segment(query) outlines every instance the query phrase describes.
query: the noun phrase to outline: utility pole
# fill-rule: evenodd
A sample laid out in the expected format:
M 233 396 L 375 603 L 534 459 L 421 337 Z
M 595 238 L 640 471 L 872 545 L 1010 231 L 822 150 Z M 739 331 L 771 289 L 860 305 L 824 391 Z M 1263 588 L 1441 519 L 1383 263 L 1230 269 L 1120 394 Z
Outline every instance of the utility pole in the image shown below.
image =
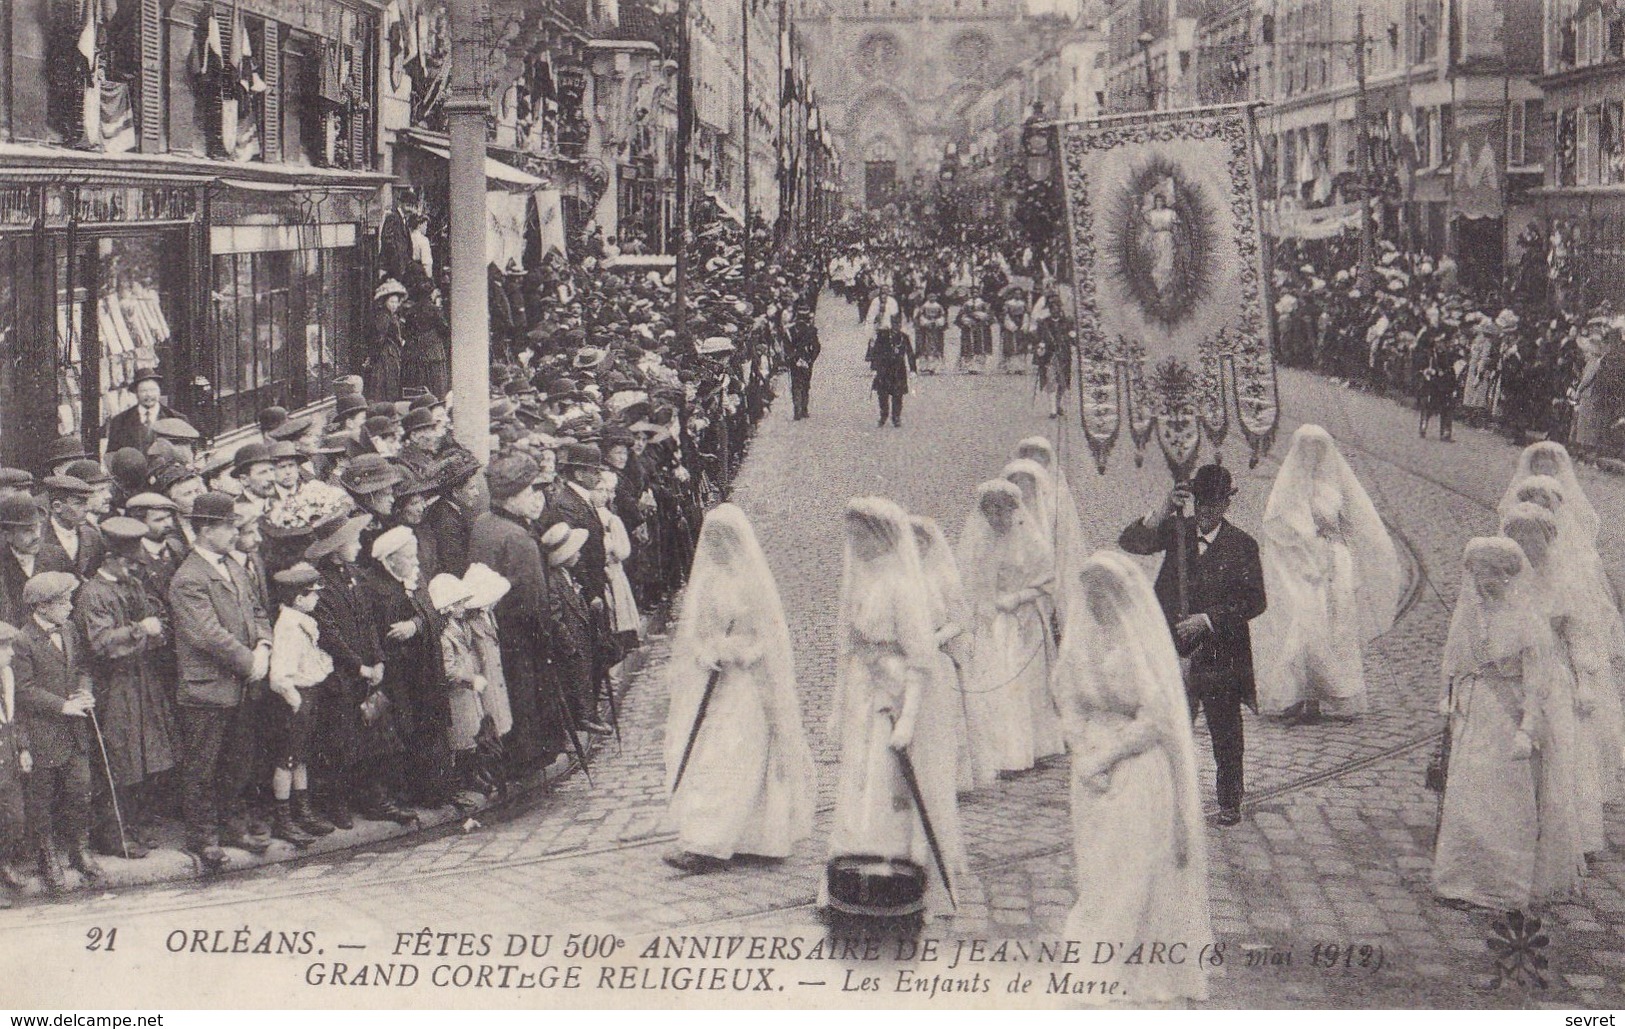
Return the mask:
M 1374 276 L 1374 234 L 1370 156 L 1370 137 L 1367 105 L 1366 38 L 1363 7 L 1356 12 L 1355 65 L 1357 87 L 1356 110 L 1358 149 L 1357 154 L 1357 174 L 1360 182 L 1361 196 L 1358 282 L 1362 292 L 1370 292 Z
M 448 0 L 448 15 L 451 40 L 450 94 L 445 104 L 449 137 L 449 240 L 451 271 L 450 325 L 452 344 L 453 427 L 458 440 L 483 462 L 489 458 L 490 350 L 487 286 L 486 123 L 489 107 L 483 80 L 482 0 Z
M 689 225 L 689 178 L 694 110 L 689 19 L 689 0 L 678 0 L 677 15 L 678 22 L 677 33 L 678 66 L 675 188 L 676 218 L 675 311 L 674 324 L 679 348 L 689 346 L 687 301 L 689 269 L 688 229 Z
M 751 129 L 752 112 L 750 96 L 750 17 L 752 0 L 740 0 L 741 40 L 741 83 L 742 87 L 741 164 L 743 180 L 743 229 L 742 269 L 745 299 L 749 302 L 753 280 L 752 208 Z

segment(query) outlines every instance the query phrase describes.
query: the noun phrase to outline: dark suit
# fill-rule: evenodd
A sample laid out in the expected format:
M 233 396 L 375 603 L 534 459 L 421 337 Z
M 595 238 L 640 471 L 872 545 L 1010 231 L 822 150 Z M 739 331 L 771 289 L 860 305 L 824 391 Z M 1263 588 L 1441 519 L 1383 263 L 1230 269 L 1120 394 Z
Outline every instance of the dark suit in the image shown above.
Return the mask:
M 30 832 L 35 848 L 48 847 L 55 832 L 71 847 L 88 839 L 90 805 L 92 733 L 90 718 L 62 715 L 63 702 L 78 692 L 91 692 L 90 680 L 81 660 L 82 645 L 71 623 L 59 628 L 60 650 L 49 634 L 30 614 L 16 642 L 14 660 L 17 711 L 28 737 L 35 768 L 24 787 Z
M 31 777 L 23 774 L 20 767 L 20 755 L 30 749 L 27 729 L 17 716 L 14 680 L 10 685 L 0 679 L 0 861 L 19 859 L 24 855 L 30 842 L 28 838 L 25 791 Z
M 908 392 L 908 373 L 916 368 L 916 355 L 909 337 L 899 329 L 879 329 L 868 350 L 866 359 L 874 373 L 872 389 L 878 396 L 881 423 L 890 418 L 894 425 L 900 423 L 904 395 Z
M 1221 808 L 1239 808 L 1243 793 L 1244 742 L 1240 706 L 1244 703 L 1256 711 L 1256 694 L 1249 624 L 1267 608 L 1257 541 L 1227 521 L 1222 522 L 1211 544 L 1201 551 L 1194 522 L 1187 521 L 1185 534 L 1189 615 L 1205 614 L 1213 627 L 1190 652 L 1187 691 L 1194 717 L 1205 708 L 1217 769 L 1217 795 Z M 1171 553 L 1175 546 L 1175 520 L 1167 519 L 1154 529 L 1137 520 L 1124 530 L 1118 544 L 1131 554 Z M 1171 628 L 1179 621 L 1177 561 L 1163 560 L 1154 588 Z
M 31 574 L 25 571 L 9 547 L 0 542 L 0 620 L 19 627 L 29 617 L 29 608 L 22 602 L 22 590 Z M 37 555 L 34 567 L 38 570 Z
M 82 579 L 87 579 L 95 574 L 105 557 L 106 551 L 105 541 L 99 529 L 89 524 L 80 524 L 76 530 L 78 541 L 77 555 L 69 557 L 57 535 L 55 523 L 47 518 L 41 532 L 42 541 L 36 560 L 36 574 L 47 571 L 63 571 L 71 573 Z
M 790 373 L 792 402 L 796 419 L 809 417 L 809 398 L 813 367 L 822 350 L 817 328 L 810 318 L 797 320 L 789 331 L 785 357 Z
M 135 448 L 144 454 L 155 438 L 153 430 L 141 422 L 139 406 L 134 406 L 110 418 L 106 425 L 106 452 L 110 454 L 118 449 Z M 180 417 L 172 409 L 160 403 L 157 419 Z
M 581 496 L 570 483 L 562 483 L 551 499 L 539 522 L 543 530 L 559 522 L 588 532 L 574 575 L 582 585 L 583 592 L 589 601 L 604 598 L 607 590 L 607 571 L 603 523 L 591 502 Z
M 195 548 L 177 569 L 170 582 L 169 595 L 178 670 L 177 708 L 182 730 L 182 792 L 188 844 L 194 848 L 217 843 L 222 818 L 239 831 L 247 819 L 242 795 L 254 772 L 257 743 L 249 679 L 258 643 L 271 639 L 268 618 L 255 589 L 236 561 L 227 555 L 221 562 L 229 579 Z

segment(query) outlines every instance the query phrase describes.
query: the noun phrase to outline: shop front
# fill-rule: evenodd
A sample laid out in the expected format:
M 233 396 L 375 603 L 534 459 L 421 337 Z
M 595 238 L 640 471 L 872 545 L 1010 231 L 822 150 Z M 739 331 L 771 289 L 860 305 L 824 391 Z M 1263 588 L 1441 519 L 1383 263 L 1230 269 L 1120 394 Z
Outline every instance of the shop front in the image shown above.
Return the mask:
M 9 465 L 34 468 L 46 445 L 58 435 L 78 435 L 94 450 L 106 420 L 134 404 L 133 379 L 138 366 L 165 369 L 170 405 L 189 414 L 199 397 L 186 374 L 202 341 L 196 300 L 206 239 L 203 226 L 208 180 L 202 177 L 143 175 L 112 172 L 32 172 L 17 170 L 0 175 L 0 457 Z

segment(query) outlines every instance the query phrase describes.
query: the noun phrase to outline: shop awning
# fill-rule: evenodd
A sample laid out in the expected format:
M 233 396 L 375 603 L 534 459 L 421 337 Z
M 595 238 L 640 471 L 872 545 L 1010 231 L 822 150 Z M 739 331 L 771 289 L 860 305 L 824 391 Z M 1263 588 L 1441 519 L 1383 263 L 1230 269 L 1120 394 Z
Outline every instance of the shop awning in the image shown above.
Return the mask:
M 495 183 L 507 188 L 524 191 L 546 188 L 550 185 L 548 181 L 513 167 L 488 156 L 484 162 L 488 183 Z M 450 145 L 447 137 L 415 131 L 401 133 L 402 140 L 417 148 L 446 160 L 450 161 Z

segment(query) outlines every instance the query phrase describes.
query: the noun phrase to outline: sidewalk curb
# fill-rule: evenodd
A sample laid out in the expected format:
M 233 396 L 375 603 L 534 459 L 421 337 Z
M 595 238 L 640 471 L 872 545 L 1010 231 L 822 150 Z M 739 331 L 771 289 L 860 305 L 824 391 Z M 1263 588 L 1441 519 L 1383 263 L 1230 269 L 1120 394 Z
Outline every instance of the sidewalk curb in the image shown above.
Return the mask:
M 462 815 L 450 806 L 433 809 L 417 809 L 420 818 L 414 826 L 358 820 L 354 829 L 337 831 L 301 852 L 282 840 L 273 840 L 271 850 L 258 856 L 230 847 L 231 867 L 217 874 L 204 875 L 197 861 L 188 853 L 169 847 L 157 847 L 144 859 L 132 860 L 103 856 L 99 857 L 105 876 L 100 882 L 88 883 L 77 872 L 69 872 L 70 880 L 80 884 L 55 897 L 45 894 L 42 887 L 32 882 L 26 892 L 12 894 L 17 907 L 49 907 L 58 901 L 79 899 L 173 883 L 211 884 L 270 867 L 294 868 L 366 848 L 387 849 L 390 845 L 423 843 L 463 831 L 467 821 L 478 820 L 483 825 L 507 820 L 531 810 L 550 796 L 554 787 L 580 771 L 579 761 L 566 753 L 506 795 Z M 648 646 L 642 645 L 625 659 L 617 706 L 624 706 L 622 702 L 648 659 Z M 644 639 L 664 633 L 671 617 L 664 604 L 649 613 Z M 589 755 L 595 755 L 614 739 L 593 737 L 585 741 Z

